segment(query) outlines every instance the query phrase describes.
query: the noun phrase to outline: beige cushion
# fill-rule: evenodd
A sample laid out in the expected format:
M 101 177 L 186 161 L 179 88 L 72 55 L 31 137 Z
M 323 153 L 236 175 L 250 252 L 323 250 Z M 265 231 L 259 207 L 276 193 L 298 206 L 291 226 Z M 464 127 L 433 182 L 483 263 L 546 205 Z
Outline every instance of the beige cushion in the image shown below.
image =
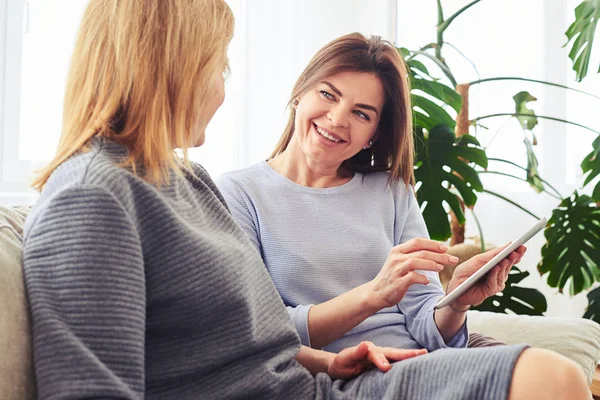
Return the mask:
M 12 208 L 0 206 L 0 398 L 4 400 L 13 400 L 32 399 L 36 398 L 30 337 L 29 316 L 24 287 L 22 269 L 22 228 L 28 208 L 26 207 Z
M 487 312 L 469 311 L 467 317 L 467 325 L 470 332 L 476 332 L 493 337 L 508 344 L 526 343 L 534 347 L 539 347 L 555 351 L 573 360 L 582 367 L 590 384 L 600 357 L 600 325 L 592 321 L 581 318 L 564 318 L 511 315 Z

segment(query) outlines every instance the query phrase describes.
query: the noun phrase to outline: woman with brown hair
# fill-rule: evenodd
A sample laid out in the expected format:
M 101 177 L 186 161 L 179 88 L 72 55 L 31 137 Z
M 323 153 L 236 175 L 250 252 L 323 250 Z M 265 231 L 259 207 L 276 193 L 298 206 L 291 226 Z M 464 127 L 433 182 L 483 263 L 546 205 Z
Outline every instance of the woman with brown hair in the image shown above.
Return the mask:
M 516 346 L 504 346 L 487 349 L 464 349 L 440 352 L 434 350 L 467 347 L 466 311 L 469 307 L 502 290 L 512 265 L 519 261 L 526 249 L 522 246 L 499 264 L 480 282 L 448 307 L 434 311 L 434 306 L 444 294 L 437 274 L 445 265 L 456 264 L 457 259 L 446 254 L 447 247 L 430 240 L 413 189 L 413 144 L 410 95 L 406 66 L 394 46 L 376 37 L 367 38 L 355 33 L 334 40 L 319 50 L 297 80 L 290 99 L 291 113 L 281 139 L 268 160 L 242 170 L 223 175 L 218 184 L 236 219 L 260 254 L 295 324 L 303 345 L 337 353 L 367 340 L 379 346 L 408 349 L 428 349 L 430 354 L 398 363 L 398 373 L 410 384 L 402 394 L 411 398 L 503 398 L 546 398 L 559 395 L 560 389 L 546 390 L 541 379 L 530 381 L 528 386 L 519 386 L 525 377 L 546 365 L 561 365 L 577 375 L 581 372 L 566 358 L 553 353 Z M 458 266 L 448 286 L 449 293 L 500 251 L 496 249 L 478 256 Z M 577 378 L 578 396 L 585 394 L 585 385 Z M 468 385 L 453 385 L 455 380 L 465 379 Z M 452 378 L 440 378 L 451 370 Z

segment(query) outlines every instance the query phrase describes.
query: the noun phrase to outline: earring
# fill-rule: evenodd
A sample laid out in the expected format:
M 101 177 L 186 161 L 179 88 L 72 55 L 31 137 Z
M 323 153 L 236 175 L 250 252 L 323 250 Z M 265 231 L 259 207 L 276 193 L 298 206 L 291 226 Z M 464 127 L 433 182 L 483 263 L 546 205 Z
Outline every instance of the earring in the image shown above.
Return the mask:
M 372 147 L 373 143 L 374 143 L 373 140 L 369 140 L 368 145 L 363 147 L 364 151 L 365 150 L 369 148 Z
M 294 107 L 298 105 L 299 101 L 296 99 L 295 99 L 292 104 L 293 104 Z

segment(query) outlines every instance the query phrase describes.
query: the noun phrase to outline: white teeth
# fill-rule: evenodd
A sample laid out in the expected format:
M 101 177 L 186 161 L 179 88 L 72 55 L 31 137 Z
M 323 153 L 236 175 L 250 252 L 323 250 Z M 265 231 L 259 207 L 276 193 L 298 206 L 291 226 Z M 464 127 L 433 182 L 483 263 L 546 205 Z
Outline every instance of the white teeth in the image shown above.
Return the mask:
M 316 127 L 317 132 L 326 138 L 332 141 L 337 143 L 341 141 L 341 140 L 334 137 L 322 129 L 318 127 Z

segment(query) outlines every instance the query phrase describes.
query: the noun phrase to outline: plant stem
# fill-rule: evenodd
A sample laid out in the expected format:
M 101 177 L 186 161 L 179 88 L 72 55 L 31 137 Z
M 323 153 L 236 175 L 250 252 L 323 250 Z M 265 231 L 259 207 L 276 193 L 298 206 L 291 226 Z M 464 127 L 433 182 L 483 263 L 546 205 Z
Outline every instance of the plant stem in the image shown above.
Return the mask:
M 447 42 L 444 42 L 444 43 L 452 48 L 463 58 L 472 66 L 475 72 L 478 77 L 480 76 L 479 72 L 475 64 L 463 53 L 455 46 L 451 43 Z
M 435 48 L 437 45 L 437 44 L 432 42 L 420 48 L 418 51 L 423 51 L 427 50 L 431 48 Z
M 600 99 L 600 97 L 587 92 L 570 87 L 556 83 L 539 80 L 526 78 L 516 77 L 494 77 L 490 78 L 478 79 L 467 84 L 473 86 L 474 85 L 482 83 L 497 81 L 514 80 L 519 81 L 523 81 L 537 83 L 558 87 L 569 90 L 573 91 L 593 97 L 593 98 Z
M 480 238 L 481 250 L 482 253 L 485 252 L 485 244 L 482 227 L 481 226 L 479 220 L 476 215 L 473 209 L 469 208 L 468 208 L 470 211 L 476 223 Z
M 479 174 L 492 174 L 510 177 L 529 184 L 529 182 L 525 179 L 510 174 L 497 171 L 478 171 Z M 560 196 L 543 189 L 543 192 L 553 197 L 558 200 L 562 200 L 562 197 L 558 197 Z M 542 180 L 539 176 L 537 177 L 541 180 Z
M 455 18 L 474 5 L 481 1 L 482 0 L 475 0 L 460 9 L 446 20 L 444 21 L 439 22 L 438 28 L 438 32 L 440 32 L 443 34 L 444 30 L 445 31 Z M 441 9 L 440 0 L 438 0 L 438 9 L 439 11 Z M 441 13 L 438 11 L 438 20 Z
M 532 216 L 538 220 L 542 219 L 533 213 L 520 205 L 512 200 L 509 199 L 504 196 L 492 191 L 485 189 L 484 188 L 483 192 L 497 197 L 513 205 Z
M 443 39 L 443 34 L 444 30 L 441 28 L 444 23 L 443 10 L 441 0 L 437 0 L 438 21 L 438 25 L 436 34 L 437 38 L 437 45 L 435 49 L 435 57 L 441 62 L 443 62 L 441 51 L 444 42 Z M 456 84 L 453 85 L 456 86 Z
M 540 119 L 546 119 L 569 124 L 588 130 L 600 135 L 600 132 L 586 126 L 570 121 L 558 118 L 547 116 L 535 115 L 520 113 L 498 113 L 496 114 L 492 114 L 474 118 L 470 123 L 474 123 L 481 120 L 495 117 L 506 116 L 511 116 L 516 117 L 520 116 L 529 117 L 534 117 Z
M 488 161 L 494 161 L 506 163 L 514 166 L 526 172 L 527 172 L 527 169 L 513 162 L 504 159 L 492 158 L 488 158 Z M 538 175 L 537 174 L 537 178 L 541 180 L 544 184 L 550 188 L 562 199 L 564 198 L 561 193 L 557 191 L 554 187 Z
M 419 54 L 424 56 L 430 59 L 438 65 L 438 66 L 450 81 L 452 83 L 453 87 L 457 87 L 457 82 L 447 65 L 442 61 L 438 59 L 430 54 L 426 52 L 420 51 L 415 51 L 414 54 Z

